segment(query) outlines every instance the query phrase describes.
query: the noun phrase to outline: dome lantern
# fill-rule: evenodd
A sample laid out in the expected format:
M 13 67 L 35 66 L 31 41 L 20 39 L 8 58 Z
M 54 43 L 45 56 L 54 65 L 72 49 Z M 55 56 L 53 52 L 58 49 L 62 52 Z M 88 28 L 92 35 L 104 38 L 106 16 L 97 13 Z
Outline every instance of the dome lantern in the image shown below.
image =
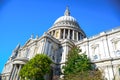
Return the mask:
M 66 9 L 64 13 L 65 16 L 70 16 L 70 12 L 68 7 L 66 7 Z

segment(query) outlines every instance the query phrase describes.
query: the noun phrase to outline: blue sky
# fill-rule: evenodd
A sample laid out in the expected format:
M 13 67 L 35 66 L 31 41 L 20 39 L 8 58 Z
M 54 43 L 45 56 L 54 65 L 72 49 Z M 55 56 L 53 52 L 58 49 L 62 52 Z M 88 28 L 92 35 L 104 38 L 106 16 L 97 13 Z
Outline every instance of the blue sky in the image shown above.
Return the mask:
M 42 36 L 42 34 L 48 30 L 53 24 L 55 20 L 59 17 L 64 15 L 64 12 L 66 8 L 68 5 L 71 13 L 71 16 L 75 17 L 79 23 L 81 27 L 85 32 L 88 37 L 95 35 L 99 33 L 107 30 L 111 30 L 113 28 L 120 26 L 120 7 L 118 2 L 114 2 L 118 0 L 0 0 L 0 72 L 2 72 L 3 67 L 6 62 L 11 54 L 13 50 L 19 42 L 22 45 L 30 38 L 31 34 Z

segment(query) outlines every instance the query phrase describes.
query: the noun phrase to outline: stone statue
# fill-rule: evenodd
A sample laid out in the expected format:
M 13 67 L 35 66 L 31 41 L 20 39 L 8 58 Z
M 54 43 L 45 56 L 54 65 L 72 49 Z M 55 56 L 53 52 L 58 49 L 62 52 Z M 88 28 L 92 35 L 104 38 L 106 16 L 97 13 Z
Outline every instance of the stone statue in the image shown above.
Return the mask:
M 18 51 L 20 48 L 20 44 L 18 44 L 15 49 L 14 49 L 12 54 L 11 57 L 13 60 L 16 56 L 17 58 Z

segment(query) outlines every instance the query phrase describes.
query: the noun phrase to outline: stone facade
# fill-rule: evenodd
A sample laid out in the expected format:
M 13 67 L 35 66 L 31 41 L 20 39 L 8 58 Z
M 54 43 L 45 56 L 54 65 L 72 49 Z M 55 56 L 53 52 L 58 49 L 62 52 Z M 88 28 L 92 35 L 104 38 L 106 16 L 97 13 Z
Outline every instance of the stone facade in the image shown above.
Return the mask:
M 101 70 L 106 80 L 113 80 L 114 76 L 116 80 L 119 80 L 120 78 L 120 36 L 120 28 L 115 29 L 111 29 L 113 30 L 107 32 L 103 32 L 98 35 L 88 38 L 87 38 L 85 33 L 84 32 L 80 27 L 77 21 L 74 17 L 70 16 L 70 12 L 68 8 L 65 11 L 64 16 L 62 16 L 56 20 L 51 28 L 40 37 L 36 36 L 36 38 L 31 37 L 22 47 L 18 44 L 16 48 L 14 49 L 12 54 L 8 60 L 5 65 L 1 77 L 2 75 L 2 80 L 20 80 L 20 78 L 18 75 L 19 72 L 23 65 L 33 57 L 37 54 L 47 54 L 56 64 L 52 66 L 53 68 L 52 73 L 53 71 L 52 76 L 58 76 L 62 75 L 60 74 L 62 70 L 61 69 L 64 64 L 66 60 L 66 56 L 73 45 L 79 46 L 82 51 L 82 53 L 86 54 L 90 58 L 92 63 L 95 63 L 95 67 Z

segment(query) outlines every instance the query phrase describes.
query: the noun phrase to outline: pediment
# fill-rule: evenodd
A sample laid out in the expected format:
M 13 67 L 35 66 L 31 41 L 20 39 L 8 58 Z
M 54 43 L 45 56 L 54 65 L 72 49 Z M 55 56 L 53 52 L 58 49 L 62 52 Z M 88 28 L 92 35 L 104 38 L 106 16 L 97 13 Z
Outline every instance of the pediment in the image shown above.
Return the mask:
M 112 43 L 116 43 L 116 42 L 120 41 L 120 38 L 116 37 L 112 39 L 111 40 Z

